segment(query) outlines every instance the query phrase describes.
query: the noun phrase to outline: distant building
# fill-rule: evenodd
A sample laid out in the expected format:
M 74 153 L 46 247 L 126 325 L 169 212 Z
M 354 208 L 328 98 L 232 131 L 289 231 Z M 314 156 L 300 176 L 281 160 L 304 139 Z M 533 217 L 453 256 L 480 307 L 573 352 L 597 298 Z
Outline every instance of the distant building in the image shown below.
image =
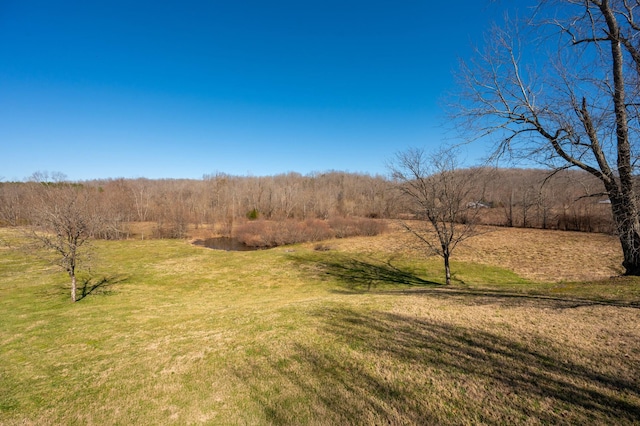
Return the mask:
M 488 204 L 481 202 L 470 202 L 467 204 L 467 208 L 479 209 L 480 208 L 488 208 L 492 207 Z

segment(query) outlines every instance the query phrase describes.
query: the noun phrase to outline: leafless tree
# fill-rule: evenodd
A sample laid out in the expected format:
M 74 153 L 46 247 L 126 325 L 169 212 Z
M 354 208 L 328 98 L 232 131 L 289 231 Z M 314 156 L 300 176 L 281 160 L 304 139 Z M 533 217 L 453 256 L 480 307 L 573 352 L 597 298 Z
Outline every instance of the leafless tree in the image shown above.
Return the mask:
M 101 219 L 101 224 L 100 228 L 94 230 L 94 237 L 104 239 L 122 239 L 126 238 L 130 235 L 129 226 L 133 219 L 136 215 L 133 207 L 134 199 L 129 182 L 121 178 L 119 179 L 109 179 L 96 182 L 97 186 L 93 185 L 86 187 L 91 191 L 93 208 L 98 211 Z
M 146 222 L 151 202 L 151 198 L 148 187 L 148 183 L 146 179 L 138 179 L 134 181 L 131 181 L 130 186 L 138 221 L 141 222 Z
M 24 218 L 24 201 L 26 190 L 24 183 L 8 183 L 0 182 L 0 225 L 17 226 Z
M 428 247 L 430 251 L 442 257 L 444 262 L 446 284 L 451 284 L 450 256 L 458 244 L 476 234 L 476 216 L 480 209 L 479 201 L 471 197 L 479 180 L 475 180 L 470 173 L 460 173 L 454 153 L 449 150 L 442 150 L 429 156 L 423 149 L 411 148 L 397 154 L 394 160 L 389 165 L 392 177 L 398 188 L 405 197 L 416 221 L 404 221 L 402 225 Z
M 47 253 L 44 257 L 63 269 L 68 275 L 71 281 L 71 299 L 74 303 L 77 299 L 76 295 L 77 283 L 76 275 L 79 264 L 85 257 L 87 243 L 96 225 L 97 218 L 91 207 L 90 191 L 71 183 L 59 182 L 31 182 L 31 225 L 26 232 L 34 248 L 38 251 L 42 249 Z
M 497 140 L 496 155 L 508 154 L 537 160 L 556 169 L 573 167 L 581 169 L 598 178 L 610 203 L 624 257 L 623 266 L 627 275 L 640 275 L 640 225 L 634 175 L 638 158 L 640 90 L 640 21 L 640 2 L 633 0 L 542 0 L 526 20 L 512 21 L 502 28 L 495 28 L 486 43 L 486 48 L 463 67 L 464 102 L 457 108 L 472 126 L 468 127 L 476 136 L 492 135 Z

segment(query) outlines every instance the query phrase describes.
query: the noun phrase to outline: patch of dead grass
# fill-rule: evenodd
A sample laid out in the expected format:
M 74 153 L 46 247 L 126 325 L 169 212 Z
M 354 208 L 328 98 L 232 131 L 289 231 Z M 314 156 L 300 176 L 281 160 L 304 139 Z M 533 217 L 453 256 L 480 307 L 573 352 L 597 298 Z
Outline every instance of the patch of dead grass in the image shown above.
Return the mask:
M 469 239 L 455 249 L 451 260 L 497 266 L 511 270 L 524 278 L 545 282 L 578 281 L 592 281 L 610 278 L 624 272 L 621 266 L 622 258 L 620 244 L 617 238 L 609 235 L 563 231 L 493 227 L 480 227 L 480 234 Z M 367 253 L 392 253 L 424 258 L 429 255 L 425 246 L 412 235 L 396 224 L 391 226 L 389 232 L 380 236 L 352 238 L 343 240 L 331 240 L 330 245 L 341 251 Z

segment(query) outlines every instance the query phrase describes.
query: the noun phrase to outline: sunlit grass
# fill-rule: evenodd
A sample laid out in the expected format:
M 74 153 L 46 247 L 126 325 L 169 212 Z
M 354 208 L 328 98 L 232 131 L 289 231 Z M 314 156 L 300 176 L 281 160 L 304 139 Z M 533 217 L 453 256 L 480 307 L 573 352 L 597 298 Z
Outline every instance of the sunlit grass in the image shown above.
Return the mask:
M 86 296 L 75 304 L 69 302 L 67 276 L 36 259 L 3 249 L 0 254 L 0 424 L 459 424 L 502 423 L 632 424 L 640 419 L 640 386 L 637 376 L 640 348 L 638 279 L 626 279 L 605 283 L 539 283 L 521 278 L 509 270 L 477 263 L 455 262 L 455 285 L 443 287 L 439 260 L 370 250 L 361 252 L 338 249 L 319 252 L 303 245 L 255 252 L 222 252 L 192 246 L 181 240 L 94 242 L 92 269 L 81 273 Z

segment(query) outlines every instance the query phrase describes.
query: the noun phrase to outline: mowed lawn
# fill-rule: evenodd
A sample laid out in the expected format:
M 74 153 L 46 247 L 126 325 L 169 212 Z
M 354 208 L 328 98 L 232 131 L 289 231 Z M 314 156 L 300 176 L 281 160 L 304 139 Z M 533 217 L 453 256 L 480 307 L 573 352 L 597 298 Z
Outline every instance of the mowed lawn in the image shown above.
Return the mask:
M 91 271 L 80 273 L 86 296 L 74 304 L 70 302 L 67 276 L 41 261 L 4 248 L 0 250 L 0 425 L 284 424 L 342 425 L 347 424 L 640 424 L 640 279 L 608 277 L 620 272 L 616 239 L 600 235 L 509 229 L 489 230 L 454 253 L 454 285 L 443 287 L 440 259 L 427 257 L 406 235 L 395 231 L 376 237 L 347 239 L 254 252 L 222 252 L 194 246 L 183 240 L 94 241 Z

